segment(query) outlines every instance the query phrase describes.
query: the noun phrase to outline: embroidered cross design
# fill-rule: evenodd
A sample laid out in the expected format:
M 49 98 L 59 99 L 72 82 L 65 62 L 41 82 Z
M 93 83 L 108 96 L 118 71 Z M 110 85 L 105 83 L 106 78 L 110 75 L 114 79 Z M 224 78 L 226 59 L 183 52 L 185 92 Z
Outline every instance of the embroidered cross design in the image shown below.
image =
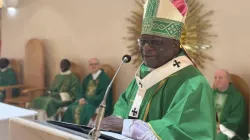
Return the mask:
M 139 82 L 139 84 L 141 87 L 142 89 L 143 87 L 143 86 L 141 82 Z
M 138 110 L 137 112 L 135 107 L 133 111 L 132 109 L 133 116 L 136 116 L 138 112 Z
M 174 65 L 173 63 L 174 68 L 176 65 L 179 69 L 180 65 L 180 61 L 174 60 Z

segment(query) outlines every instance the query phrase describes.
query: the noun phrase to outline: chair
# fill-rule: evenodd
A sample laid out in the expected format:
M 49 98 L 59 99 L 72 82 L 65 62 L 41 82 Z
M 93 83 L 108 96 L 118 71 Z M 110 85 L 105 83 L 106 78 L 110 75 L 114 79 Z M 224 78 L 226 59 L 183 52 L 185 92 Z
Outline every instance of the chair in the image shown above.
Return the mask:
M 0 87 L 0 90 L 6 90 L 6 98 L 4 102 L 9 104 L 13 104 L 21 107 L 25 107 L 26 103 L 27 103 L 31 101 L 35 98 L 42 95 L 45 88 L 44 89 L 45 83 L 45 79 L 44 75 L 45 75 L 44 50 L 44 45 L 42 41 L 38 39 L 33 39 L 29 40 L 25 48 L 25 53 L 23 75 L 23 84 L 16 85 L 3 87 Z M 20 96 L 16 98 L 12 98 L 10 94 L 13 88 L 17 88 L 21 89 L 21 94 Z
M 115 70 L 109 65 L 107 64 L 103 64 L 101 67 L 111 80 L 113 78 L 115 74 Z M 115 79 L 112 85 L 112 90 L 113 96 L 112 94 L 113 100 L 113 105 L 115 102 L 116 96 L 115 92 L 116 94 L 116 81 Z
M 250 114 L 249 108 L 250 90 L 248 85 L 244 79 L 234 74 L 229 75 L 231 76 L 231 80 L 233 85 L 240 91 L 245 100 L 247 107 L 248 120 L 249 126 L 248 126 L 250 129 L 250 116 L 249 112 Z
M 83 67 L 80 65 L 76 63 L 72 62 L 71 63 L 71 71 L 76 74 L 76 75 L 79 79 L 81 81 L 83 77 L 84 73 Z

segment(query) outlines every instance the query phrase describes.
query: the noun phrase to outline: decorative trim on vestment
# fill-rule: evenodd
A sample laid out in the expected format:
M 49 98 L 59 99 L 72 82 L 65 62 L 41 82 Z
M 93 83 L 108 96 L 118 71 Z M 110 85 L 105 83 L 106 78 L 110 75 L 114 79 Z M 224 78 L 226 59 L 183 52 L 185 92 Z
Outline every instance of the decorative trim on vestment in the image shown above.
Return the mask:
M 142 34 L 147 34 L 159 36 L 173 39 L 178 40 L 180 40 L 182 33 L 182 29 L 184 24 L 181 22 L 176 21 L 168 19 L 159 18 L 153 17 L 147 17 L 143 19 Z
M 151 103 L 153 97 L 165 83 L 167 80 L 166 78 L 165 80 L 161 81 L 158 86 L 154 93 L 150 99 L 146 108 L 146 110 L 144 114 L 143 121 L 146 121 L 149 111 Z M 169 77 L 170 77 L 170 76 L 169 75 Z
M 193 64 L 189 59 L 187 56 L 180 56 L 173 59 L 164 65 L 156 69 L 151 72 L 146 76 L 142 79 L 140 77 L 140 72 L 141 66 L 137 71 L 135 77 L 138 88 L 135 98 L 130 111 L 129 113 L 129 117 L 135 119 L 139 117 L 139 113 L 141 104 L 143 100 L 145 94 L 147 90 L 156 84 L 161 81 L 178 71 L 190 65 L 194 65 Z
M 76 109 L 73 111 L 74 121 L 75 119 L 74 123 L 75 121 L 75 124 L 80 124 L 80 111 L 82 106 L 77 105 Z
M 97 84 L 94 82 L 96 81 L 91 79 L 88 83 L 87 89 L 86 92 L 87 96 L 94 96 L 97 88 Z
M 147 123 L 151 129 L 152 131 L 159 140 L 162 140 L 160 137 L 154 130 L 150 123 Z
M 146 10 L 145 17 L 156 17 L 158 9 L 159 4 L 159 0 L 152 0 L 148 1 Z

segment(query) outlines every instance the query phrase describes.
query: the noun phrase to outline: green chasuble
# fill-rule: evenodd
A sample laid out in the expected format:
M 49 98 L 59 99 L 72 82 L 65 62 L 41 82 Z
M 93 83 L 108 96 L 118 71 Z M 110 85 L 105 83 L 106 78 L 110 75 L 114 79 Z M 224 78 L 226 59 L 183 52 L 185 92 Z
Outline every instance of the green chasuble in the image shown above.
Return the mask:
M 46 111 L 47 115 L 47 117 L 50 117 L 56 114 L 59 108 L 67 105 L 73 101 L 74 101 L 77 93 L 79 92 L 80 88 L 80 82 L 76 75 L 70 72 L 71 73 L 65 74 L 60 74 L 56 75 L 56 76 L 51 87 L 44 96 L 39 97 L 32 101 L 30 107 L 30 108 L 37 109 L 41 109 Z M 63 102 L 61 98 L 60 93 L 62 93 L 65 92 L 69 94 L 71 101 L 69 101 Z
M 102 69 L 100 74 L 96 79 L 96 80 L 93 79 L 92 74 L 90 74 L 83 80 L 82 85 L 81 93 L 78 94 L 77 99 L 76 101 L 69 106 L 63 117 L 63 121 L 66 122 L 84 125 L 87 125 L 89 121 L 94 115 L 96 110 L 99 106 L 101 102 L 102 101 L 106 90 L 111 80 L 103 70 Z M 107 96 L 106 109 L 105 116 L 111 115 L 113 110 L 112 99 L 112 93 L 111 89 Z M 87 103 L 82 106 L 80 106 L 78 101 L 82 98 L 83 98 L 85 99 Z
M 229 88 L 226 91 L 222 92 L 217 91 L 219 90 L 214 90 L 214 94 L 216 111 L 218 112 L 218 116 L 220 121 L 220 124 L 224 125 L 227 129 L 229 129 L 233 131 L 243 139 L 247 139 L 248 129 L 248 125 L 246 109 L 246 105 L 243 97 L 240 93 L 233 85 L 234 84 L 230 84 Z M 226 135 L 220 133 L 216 136 L 218 140 L 226 140 L 228 139 Z M 232 138 L 236 140 L 239 138 Z
M 16 75 L 13 69 L 12 68 L 8 68 L 5 70 L 1 70 L 0 73 L 0 86 L 5 86 L 16 85 L 17 83 Z M 13 89 L 12 92 L 12 97 L 17 97 L 19 94 L 19 89 Z M 7 91 L 0 91 L 1 92 L 0 97 L 0 102 L 3 102 L 5 97 L 5 92 Z
M 193 65 L 190 65 L 182 69 L 181 69 L 155 84 L 151 88 L 147 89 L 143 99 L 139 110 L 139 114 L 138 119 L 142 120 L 148 123 L 154 133 L 158 139 L 167 140 L 214 140 L 216 135 L 216 119 L 213 98 L 212 90 L 210 86 L 205 78 Z M 126 90 L 120 97 L 118 101 L 115 106 L 113 115 L 125 119 L 130 119 L 129 114 L 137 92 L 138 88 L 139 88 L 135 78 L 130 84 Z M 150 73 L 150 69 L 143 64 L 140 68 L 140 78 L 143 78 Z M 168 71 L 170 69 L 168 67 L 164 70 Z

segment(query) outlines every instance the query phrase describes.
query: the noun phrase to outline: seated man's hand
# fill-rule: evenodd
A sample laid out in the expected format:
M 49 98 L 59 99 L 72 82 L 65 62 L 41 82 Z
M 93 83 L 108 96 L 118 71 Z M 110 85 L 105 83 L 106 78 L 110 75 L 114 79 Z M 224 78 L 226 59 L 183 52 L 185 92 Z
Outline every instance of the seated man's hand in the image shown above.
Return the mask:
M 106 130 L 108 130 L 118 132 L 122 132 L 123 126 L 123 119 L 119 118 L 115 116 L 109 116 L 105 118 L 104 118 L 101 123 L 101 129 Z M 90 126 L 93 127 L 95 122 L 92 122 L 94 123 Z
M 83 105 L 87 103 L 86 102 L 84 98 L 81 98 L 79 101 L 79 105 Z
M 220 126 L 217 122 L 216 126 L 217 128 L 217 134 L 221 133 Z

